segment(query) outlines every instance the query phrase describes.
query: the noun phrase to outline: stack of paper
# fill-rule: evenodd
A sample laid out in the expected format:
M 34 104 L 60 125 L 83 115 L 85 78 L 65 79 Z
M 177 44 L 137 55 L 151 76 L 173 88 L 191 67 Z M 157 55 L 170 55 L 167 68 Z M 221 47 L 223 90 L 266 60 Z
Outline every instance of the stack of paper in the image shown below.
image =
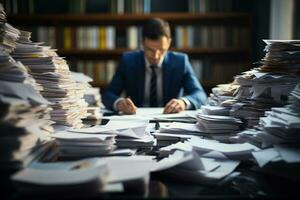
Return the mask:
M 251 152 L 260 150 L 259 148 L 251 144 L 247 143 L 243 143 L 239 144 L 240 143 L 233 144 L 221 143 L 214 140 L 200 139 L 202 138 L 197 137 L 193 137 L 190 141 L 190 142 L 193 147 L 193 149 L 197 151 L 202 154 L 207 153 L 212 151 L 217 152 L 224 154 L 227 158 L 240 159 L 244 159 L 247 157 L 251 156 Z
M 234 82 L 231 84 L 225 85 L 221 85 L 213 89 L 209 99 L 209 105 L 225 106 L 230 108 L 230 115 L 242 119 L 249 128 L 253 127 L 258 124 L 259 118 L 264 116 L 265 111 L 269 110 L 273 107 L 283 106 L 288 103 L 287 98 L 290 93 L 300 80 L 299 72 L 300 42 L 299 40 L 282 41 L 264 40 L 267 45 L 265 49 L 267 53 L 260 63 L 263 65 L 258 68 L 245 72 L 241 75 L 236 76 Z
M 87 115 L 85 119 L 92 120 L 98 120 L 102 117 L 101 108 L 104 108 L 103 104 L 102 104 L 100 92 L 100 88 L 95 88 L 90 85 L 89 82 L 91 82 L 93 79 L 88 76 L 87 76 L 82 73 L 75 72 L 71 72 L 73 79 L 79 84 L 80 84 L 85 87 L 84 94 L 84 99 L 88 105 L 87 110 Z
M 36 82 L 28 72 L 27 68 L 20 62 L 16 62 L 9 54 L 3 51 L 0 51 L 0 80 L 28 84 L 32 86 L 38 91 L 42 91 L 43 89 L 41 85 L 37 83 Z
M 40 94 L 36 92 L 32 86 L 26 84 L 0 81 L 0 126 L 1 138 L 0 143 L 1 147 L 0 158 L 1 165 L 0 170 L 2 175 L 7 176 L 13 172 L 26 166 L 33 160 L 45 153 L 45 151 L 49 146 L 49 135 L 53 130 L 50 119 L 48 103 Z
M 6 23 L 6 14 L 3 8 L 2 4 L 0 4 L 0 51 L 3 51 L 9 53 L 13 51 L 13 50 L 16 46 L 16 41 L 19 37 L 20 31 L 12 26 L 10 24 Z
M 203 105 L 202 104 L 201 109 L 202 114 L 211 115 L 219 115 L 228 116 L 229 114 L 230 109 L 228 107 L 218 106 Z
M 299 133 L 300 127 L 300 112 L 299 108 L 300 102 L 300 85 L 297 85 L 295 89 L 291 92 L 291 104 L 284 107 L 275 107 L 270 111 L 266 112 L 266 117 L 260 118 L 260 123 L 258 127 L 254 129 L 247 130 L 238 134 L 238 137 L 234 138 L 240 141 L 247 141 L 257 145 L 265 148 L 271 146 L 275 144 L 298 144 L 300 141 Z
M 259 147 L 264 148 L 263 150 L 256 152 L 252 152 L 254 158 L 259 166 L 259 170 L 276 175 L 282 176 L 299 181 L 300 179 L 299 169 L 300 159 L 300 149 L 299 145 L 300 139 L 299 135 L 300 127 L 300 112 L 299 108 L 300 102 L 300 85 L 299 83 L 293 91 L 292 90 L 290 101 L 292 103 L 283 107 L 274 107 L 271 111 L 267 111 L 265 117 L 261 117 L 259 125 L 254 128 L 256 129 L 249 129 L 242 132 L 232 139 L 234 141 L 251 143 Z
M 17 62 L 12 58 L 10 54 L 16 46 L 16 41 L 20 35 L 20 31 L 6 23 L 6 16 L 1 3 L 0 6 L 0 108 L 0 126 L 1 138 L 0 143 L 1 147 L 0 158 L 1 165 L 0 169 L 1 177 L 6 178 L 12 173 L 27 166 L 31 162 L 44 154 L 45 152 L 51 144 L 48 136 L 53 130 L 50 119 L 51 108 L 49 108 L 50 102 L 43 98 L 40 93 L 42 89 L 28 73 L 27 69 L 21 62 Z
M 57 147 L 59 151 L 60 157 L 69 157 L 67 158 L 78 157 L 82 158 L 86 157 L 106 156 L 110 153 L 115 149 L 115 135 L 109 134 L 97 134 L 89 133 L 87 134 L 85 129 L 79 129 L 78 128 L 77 132 L 72 132 L 72 130 L 68 131 L 64 131 L 56 132 L 50 136 L 57 139 L 56 140 Z M 81 134 L 79 131 L 81 130 Z
M 231 107 L 229 106 L 236 102 L 236 100 L 234 100 L 234 95 L 237 90 L 240 86 L 234 81 L 234 82 L 227 84 L 221 84 L 217 85 L 217 87 L 212 88 L 212 93 L 209 95 L 208 100 L 209 105 L 215 106 L 219 106 L 221 105 L 225 107 Z
M 30 69 L 30 74 L 34 77 L 37 82 L 43 86 L 43 91 L 40 92 L 47 100 L 51 102 L 53 110 L 51 113 L 51 119 L 58 124 L 76 127 L 82 127 L 82 123 L 81 118 L 84 118 L 87 114 L 87 104 L 83 98 L 85 88 L 78 84 L 72 79 L 69 68 L 65 60 L 57 55 L 54 50 L 52 50 L 48 47 L 42 46 L 38 43 L 31 42 L 29 38 L 31 35 L 25 32 L 21 32 L 21 36 L 18 41 L 15 49 L 12 54 L 13 58 L 21 62 Z
M 242 126 L 243 123 L 239 119 L 229 116 L 211 115 L 207 115 L 199 113 L 197 116 L 198 125 L 197 123 L 197 125 L 200 131 L 206 133 L 226 133 L 230 134 L 238 131 L 241 130 Z
M 300 51 L 299 53 L 300 47 L 300 40 L 264 40 L 264 41 L 267 45 L 265 48 L 266 54 L 264 58 L 262 61 L 263 66 L 261 67 L 262 71 L 272 71 L 281 72 L 284 74 L 292 74 L 299 73 L 299 63 Z

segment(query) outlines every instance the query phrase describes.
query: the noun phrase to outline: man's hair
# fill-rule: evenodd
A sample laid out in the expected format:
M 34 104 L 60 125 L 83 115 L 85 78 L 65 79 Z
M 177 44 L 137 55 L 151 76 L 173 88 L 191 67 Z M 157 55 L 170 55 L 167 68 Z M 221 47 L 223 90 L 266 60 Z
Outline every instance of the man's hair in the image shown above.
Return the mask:
M 149 20 L 148 20 L 143 27 L 142 35 L 143 39 L 147 38 L 153 40 L 157 40 L 164 36 L 168 37 L 166 38 L 171 38 L 171 34 L 170 27 L 167 21 L 163 20 L 159 18 L 154 18 Z

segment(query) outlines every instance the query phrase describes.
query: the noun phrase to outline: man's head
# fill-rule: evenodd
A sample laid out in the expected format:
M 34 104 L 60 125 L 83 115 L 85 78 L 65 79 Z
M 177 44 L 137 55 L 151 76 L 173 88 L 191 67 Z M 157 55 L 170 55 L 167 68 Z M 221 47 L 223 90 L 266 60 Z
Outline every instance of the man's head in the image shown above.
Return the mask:
M 143 38 L 143 44 L 146 58 L 150 63 L 151 64 L 156 65 L 160 63 L 163 59 L 170 46 L 171 42 L 171 33 L 169 23 L 161 19 L 157 18 L 155 18 L 147 21 L 143 28 L 142 36 Z

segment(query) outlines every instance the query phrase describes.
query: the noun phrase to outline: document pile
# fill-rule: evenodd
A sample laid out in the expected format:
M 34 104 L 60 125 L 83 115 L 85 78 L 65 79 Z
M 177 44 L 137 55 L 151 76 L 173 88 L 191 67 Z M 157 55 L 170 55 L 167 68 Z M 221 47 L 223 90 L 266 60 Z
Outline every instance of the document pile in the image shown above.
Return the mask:
M 235 82 L 237 81 L 233 81 L 232 83 L 225 84 L 221 84 L 217 85 L 217 87 L 212 88 L 212 93 L 209 95 L 208 100 L 208 104 L 212 106 L 219 106 L 228 108 L 230 111 L 230 106 L 237 101 L 234 100 L 234 95 L 237 90 L 240 86 Z M 207 114 L 209 114 L 208 112 Z
M 1 148 L 0 156 L 1 168 L 0 166 L 1 173 L 1 177 L 6 177 L 12 173 L 28 165 L 33 160 L 45 153 L 49 146 L 49 135 L 53 130 L 50 119 L 48 103 L 31 85 L 4 81 L 0 81 L 0 126 L 1 138 L 0 142 Z
M 260 122 L 256 129 L 250 129 L 243 132 L 239 133 L 237 137 L 239 141 L 244 141 L 246 140 L 256 145 L 264 148 L 269 147 L 275 144 L 297 144 L 300 142 L 300 138 L 298 134 L 300 129 L 300 112 L 299 108 L 300 102 L 300 84 L 295 87 L 295 88 L 291 93 L 290 99 L 292 104 L 287 105 L 284 107 L 275 107 L 265 113 L 266 116 L 260 118 Z
M 198 113 L 197 116 L 197 121 L 198 121 L 197 125 L 200 131 L 204 133 L 219 134 L 217 133 L 224 134 L 229 134 L 234 133 L 242 129 L 243 124 L 241 120 L 234 117 L 229 116 L 213 115 L 208 115 L 200 113 Z
M 99 126 L 95 126 L 93 127 L 77 129 L 70 129 L 63 131 L 58 131 L 51 135 L 52 137 L 56 139 L 56 142 L 60 157 L 65 158 L 80 158 L 100 156 L 105 156 L 112 152 L 116 148 L 115 143 L 115 136 L 111 130 L 106 129 Z
M 22 31 L 21 36 L 17 42 L 16 48 L 12 53 L 13 58 L 21 62 L 30 69 L 29 71 L 36 81 L 43 86 L 43 91 L 40 92 L 46 99 L 52 103 L 51 119 L 58 124 L 63 125 L 77 127 L 82 127 L 82 123 L 81 118 L 85 117 L 87 113 L 87 103 L 83 100 L 84 88 L 78 86 L 78 84 L 72 79 L 69 67 L 64 59 L 60 57 L 49 47 L 42 46 L 40 43 L 34 43 L 30 41 L 30 33 Z
M 157 163 L 157 168 L 160 170 L 164 170 L 164 174 L 173 176 L 177 179 L 179 179 L 190 182 L 211 185 L 221 184 L 223 179 L 228 178 L 239 164 L 240 161 L 228 159 L 223 153 L 216 151 L 218 150 L 213 151 L 214 147 L 208 148 L 202 151 L 199 150 L 199 142 L 205 142 L 206 140 L 201 140 L 199 141 L 197 136 L 193 136 L 188 142 L 180 142 L 160 149 L 160 152 L 174 152 Z M 231 151 L 223 147 L 216 145 L 216 149 L 227 152 L 236 153 L 240 150 L 237 149 L 235 151 L 233 147 Z M 213 144 L 217 142 L 214 140 Z M 203 147 L 206 145 L 203 143 Z M 250 148 L 248 146 L 247 150 Z
M 205 154 L 210 152 L 212 155 L 212 157 L 215 157 L 214 152 L 218 152 L 217 157 L 220 157 L 227 158 L 241 160 L 245 160 L 243 159 L 248 158 L 251 156 L 251 152 L 260 150 L 259 148 L 249 143 L 238 143 L 234 144 L 222 143 L 215 140 L 204 139 L 196 137 L 193 137 L 190 141 L 193 148 L 196 151 L 201 155 Z M 214 153 L 212 153 L 213 150 Z
M 92 197 L 102 192 L 106 184 L 109 171 L 107 163 L 99 159 L 94 158 L 92 159 L 87 159 L 70 162 L 62 162 L 46 163 L 34 162 L 28 167 L 12 176 L 12 180 L 18 193 L 23 195 L 27 195 L 45 197 L 59 197 L 57 198 L 66 197 L 70 198 L 87 197 Z
M 84 97 L 83 97 L 85 101 L 88 105 L 87 110 L 87 115 L 85 119 L 92 120 L 99 120 L 101 117 L 102 116 L 100 108 L 104 107 L 101 101 L 100 88 L 94 88 L 88 83 L 94 80 L 88 76 L 87 76 L 82 73 L 75 72 L 71 72 L 73 79 L 78 83 L 82 84 L 85 88 L 84 93 Z
M 213 94 L 209 100 L 209 105 L 230 106 L 230 115 L 234 117 L 239 118 L 250 128 L 258 124 L 259 118 L 260 117 L 264 116 L 265 111 L 269 110 L 273 107 L 282 106 L 288 104 L 287 97 L 300 80 L 300 76 L 295 73 L 299 71 L 300 42 L 297 40 L 285 41 L 263 40 L 267 45 L 265 49 L 267 53 L 260 63 L 263 65 L 258 68 L 245 72 L 241 75 L 236 76 L 233 84 L 229 86 L 238 85 L 233 94 L 233 98 L 222 95 L 224 88 L 213 89 Z
M 18 29 L 15 28 L 6 22 L 6 14 L 4 10 L 3 6 L 0 2 L 0 51 L 5 51 L 3 52 L 9 53 L 13 51 L 13 50 L 16 46 L 16 41 L 18 38 L 20 33 Z
M 259 125 L 253 129 L 246 130 L 240 133 L 233 139 L 239 142 L 248 142 L 265 149 L 264 150 L 253 153 L 253 156 L 257 162 L 257 163 L 265 172 L 272 173 L 294 179 L 300 180 L 299 168 L 300 160 L 300 148 L 299 144 L 300 140 L 299 134 L 300 128 L 300 84 L 298 84 L 295 89 L 291 92 L 290 101 L 292 103 L 283 107 L 275 107 L 265 113 L 266 117 L 261 117 Z

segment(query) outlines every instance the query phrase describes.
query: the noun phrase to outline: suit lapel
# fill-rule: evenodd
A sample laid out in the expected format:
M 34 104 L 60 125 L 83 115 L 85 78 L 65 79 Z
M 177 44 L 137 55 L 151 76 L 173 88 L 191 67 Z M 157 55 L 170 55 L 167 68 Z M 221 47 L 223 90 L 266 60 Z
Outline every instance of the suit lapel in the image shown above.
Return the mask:
M 172 88 L 171 83 L 171 72 L 172 70 L 170 64 L 169 66 L 168 52 L 165 57 L 162 65 L 163 69 L 162 68 L 163 74 L 163 102 L 164 106 L 167 102 L 168 98 L 170 95 L 170 91 L 168 89 Z
M 144 102 L 144 93 L 145 87 L 144 89 L 145 81 L 145 60 L 143 51 L 140 51 L 138 62 L 137 64 L 136 62 L 136 71 L 135 69 L 136 76 L 133 76 L 137 78 L 137 85 L 133 87 L 135 87 L 137 88 L 137 92 L 138 106 L 142 106 Z

